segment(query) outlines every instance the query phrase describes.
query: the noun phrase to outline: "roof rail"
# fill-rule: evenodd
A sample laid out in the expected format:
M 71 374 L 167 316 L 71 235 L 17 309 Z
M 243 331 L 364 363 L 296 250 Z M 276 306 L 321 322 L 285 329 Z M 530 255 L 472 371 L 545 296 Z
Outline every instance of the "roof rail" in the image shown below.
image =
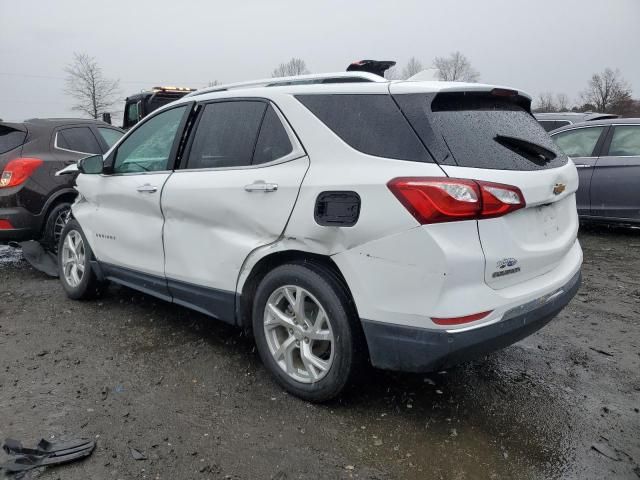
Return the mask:
M 224 91 L 234 89 L 257 87 L 263 87 L 328 83 L 374 82 L 388 82 L 384 78 L 374 74 L 366 72 L 338 72 L 334 73 L 314 74 L 272 78 L 220 85 L 204 88 L 188 94 L 184 97 L 190 97 L 208 93 Z

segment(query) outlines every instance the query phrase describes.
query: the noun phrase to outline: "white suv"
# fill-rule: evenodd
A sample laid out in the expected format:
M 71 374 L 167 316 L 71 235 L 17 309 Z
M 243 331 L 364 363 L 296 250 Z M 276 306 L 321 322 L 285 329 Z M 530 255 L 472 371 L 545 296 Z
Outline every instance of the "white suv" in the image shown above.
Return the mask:
M 311 401 L 324 401 L 340 393 L 363 365 L 402 371 L 428 371 L 444 368 L 510 344 L 546 325 L 569 301 L 579 287 L 582 253 L 577 238 L 578 223 L 575 200 L 578 178 L 574 165 L 557 148 L 530 113 L 530 97 L 518 91 L 485 85 L 441 82 L 391 82 L 371 73 L 350 72 L 279 79 L 217 87 L 195 92 L 153 113 L 124 136 L 107 154 L 79 161 L 78 196 L 59 248 L 60 279 L 71 299 L 91 296 L 110 280 L 252 331 L 262 360 L 278 382 L 291 393 Z

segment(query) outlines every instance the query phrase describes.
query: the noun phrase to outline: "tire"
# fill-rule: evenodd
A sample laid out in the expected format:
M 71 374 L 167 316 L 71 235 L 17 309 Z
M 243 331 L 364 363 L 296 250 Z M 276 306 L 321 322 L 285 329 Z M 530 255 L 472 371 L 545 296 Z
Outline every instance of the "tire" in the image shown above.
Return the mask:
M 95 298 L 101 294 L 105 286 L 105 282 L 99 282 L 96 274 L 92 268 L 90 263 L 94 258 L 92 251 L 78 222 L 72 218 L 66 225 L 61 235 L 58 247 L 58 270 L 61 283 L 68 297 L 75 300 Z M 75 245 L 76 254 L 67 246 L 69 241 Z M 75 264 L 75 276 L 72 271 Z M 82 265 L 82 273 L 78 265 Z
M 67 220 L 68 214 L 70 212 L 71 204 L 67 202 L 63 202 L 53 206 L 46 218 L 43 229 L 41 242 L 45 248 L 57 254 L 58 245 Z
M 258 351 L 263 363 L 278 383 L 293 395 L 312 402 L 323 402 L 338 396 L 349 384 L 366 361 L 363 335 L 355 309 L 346 292 L 346 288 L 334 273 L 322 265 L 304 263 L 282 265 L 269 272 L 260 283 L 254 297 L 252 319 L 254 336 Z M 299 295 L 303 298 L 303 310 L 299 309 L 297 300 Z M 284 316 L 275 313 L 268 303 Z

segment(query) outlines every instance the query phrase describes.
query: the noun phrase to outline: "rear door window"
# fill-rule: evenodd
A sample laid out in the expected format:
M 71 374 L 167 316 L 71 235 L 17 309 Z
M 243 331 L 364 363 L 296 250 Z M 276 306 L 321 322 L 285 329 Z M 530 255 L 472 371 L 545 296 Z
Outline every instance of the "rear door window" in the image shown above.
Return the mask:
M 187 165 L 188 169 L 232 167 L 248 166 L 252 163 L 252 159 L 261 123 L 267 107 L 266 103 L 259 101 L 227 101 L 206 104 L 199 120 L 190 150 Z
M 375 156 L 394 159 L 424 162 L 432 162 L 430 156 L 390 95 L 382 94 L 325 94 L 321 95 L 299 95 L 295 97 L 349 146 L 363 153 Z
M 102 150 L 97 140 L 89 127 L 74 127 L 61 130 L 57 132 L 57 140 L 56 145 L 61 148 L 81 153 L 98 154 L 102 153 Z
M 5 153 L 18 147 L 23 144 L 26 137 L 26 132 L 21 131 L 10 127 L 5 125 L 0 125 L 0 154 Z
M 284 157 L 288 155 L 294 150 L 286 130 L 272 105 L 270 105 L 265 113 L 256 145 L 253 158 L 253 164 L 260 164 L 270 162 Z
M 593 156 L 596 145 L 605 127 L 601 126 L 595 126 L 593 127 L 581 128 L 573 130 L 564 131 L 552 136 L 553 140 L 560 149 L 567 155 L 571 157 L 589 157 Z
M 633 125 L 623 126 L 619 125 L 615 126 L 613 135 L 609 149 L 608 156 L 640 156 L 640 125 Z

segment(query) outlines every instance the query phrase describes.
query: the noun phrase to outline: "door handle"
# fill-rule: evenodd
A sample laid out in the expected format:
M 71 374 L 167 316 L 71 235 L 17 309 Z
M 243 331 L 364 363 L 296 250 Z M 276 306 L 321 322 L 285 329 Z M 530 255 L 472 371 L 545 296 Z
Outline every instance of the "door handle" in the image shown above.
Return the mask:
M 578 168 L 592 168 L 592 165 L 584 164 L 575 164 L 575 167 Z
M 245 191 L 250 192 L 257 191 L 268 192 L 272 192 L 277 191 L 278 187 L 277 183 L 267 183 L 263 181 L 257 181 L 244 187 Z
M 157 192 L 158 188 L 155 186 L 149 184 L 145 184 L 137 187 L 137 191 L 140 193 L 149 193 L 149 194 Z

